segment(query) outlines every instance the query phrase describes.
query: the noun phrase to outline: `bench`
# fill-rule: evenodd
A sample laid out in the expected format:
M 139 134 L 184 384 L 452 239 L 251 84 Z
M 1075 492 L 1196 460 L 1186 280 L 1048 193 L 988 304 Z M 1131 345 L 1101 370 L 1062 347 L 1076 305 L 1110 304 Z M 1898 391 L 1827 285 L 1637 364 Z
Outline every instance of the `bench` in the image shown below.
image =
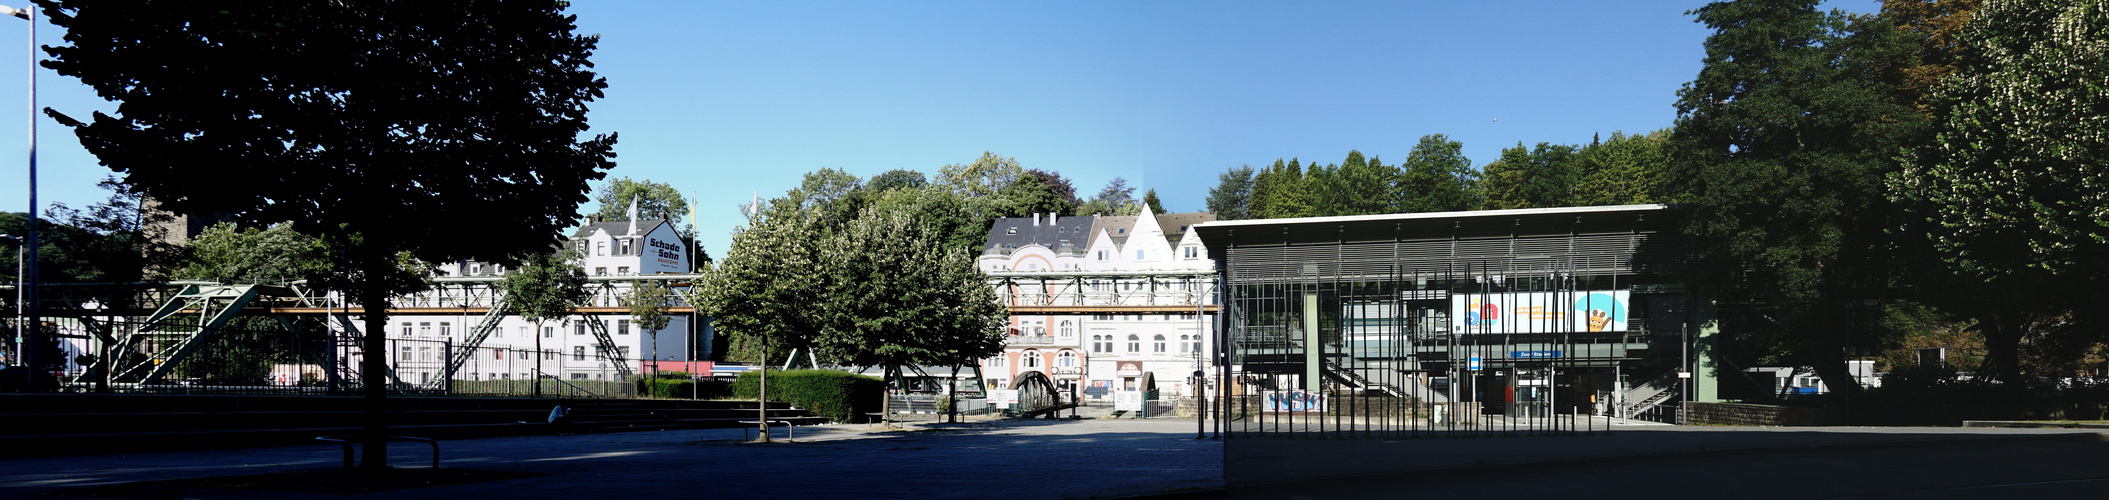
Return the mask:
M 754 430 L 756 425 L 761 425 L 765 424 L 769 426 L 781 425 L 786 427 L 786 439 L 790 439 L 795 438 L 795 431 L 791 430 L 794 428 L 791 422 L 784 420 L 745 420 L 738 423 L 747 425 L 742 427 L 743 431 L 743 437 L 748 436 L 748 431 Z M 754 438 L 748 437 L 747 440 L 751 440 Z
M 354 469 L 355 464 L 352 446 L 353 442 L 363 442 L 364 435 L 345 435 L 343 436 L 323 436 L 315 438 L 316 440 L 337 443 L 342 447 L 343 457 L 343 469 L 348 470 Z M 428 443 L 432 448 L 432 469 L 437 469 L 439 461 L 439 448 L 435 440 L 428 438 L 405 436 L 384 436 L 382 446 L 386 446 L 385 441 L 412 441 Z

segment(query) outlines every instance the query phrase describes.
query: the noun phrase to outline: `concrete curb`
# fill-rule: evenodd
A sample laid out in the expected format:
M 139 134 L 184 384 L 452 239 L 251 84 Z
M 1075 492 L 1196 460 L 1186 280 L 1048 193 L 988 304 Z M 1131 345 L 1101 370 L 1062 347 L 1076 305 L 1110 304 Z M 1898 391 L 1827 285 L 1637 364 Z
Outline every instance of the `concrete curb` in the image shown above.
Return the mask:
M 2091 423 L 2044 421 L 1971 421 L 1967 420 L 1962 422 L 1962 427 L 1979 428 L 2054 428 L 2077 429 L 2109 429 L 2109 423 Z
M 2109 433 L 2093 432 L 2075 432 L 2069 433 L 1927 439 L 1711 449 L 1703 447 L 1687 450 L 1592 456 L 1506 463 L 1423 468 L 1371 473 L 1358 473 L 1231 485 L 1219 488 L 1111 497 L 1117 499 L 1182 500 L 1220 499 L 1226 497 L 1231 489 L 1260 491 L 1269 490 L 1294 491 L 1297 486 L 1309 483 L 1354 481 L 1359 479 L 1378 478 L 1391 479 L 1495 473 L 1578 465 L 1598 465 L 1608 463 L 1638 463 L 1658 460 L 1779 454 L 1812 451 L 1846 451 L 1919 448 L 1992 443 L 2012 443 L 2109 441 Z

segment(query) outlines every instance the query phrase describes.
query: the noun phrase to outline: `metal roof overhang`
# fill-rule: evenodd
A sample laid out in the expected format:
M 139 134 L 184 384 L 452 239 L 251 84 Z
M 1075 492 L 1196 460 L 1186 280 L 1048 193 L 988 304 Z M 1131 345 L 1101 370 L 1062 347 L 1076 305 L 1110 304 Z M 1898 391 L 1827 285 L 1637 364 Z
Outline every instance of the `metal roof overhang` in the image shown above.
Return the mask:
M 1334 244 L 1355 242 L 1474 238 L 1585 233 L 1636 232 L 1675 230 L 1684 210 L 1683 206 L 1660 204 L 1498 210 L 1222 221 L 1213 221 L 1194 226 L 1215 260 L 1223 262 L 1222 251 L 1233 246 Z

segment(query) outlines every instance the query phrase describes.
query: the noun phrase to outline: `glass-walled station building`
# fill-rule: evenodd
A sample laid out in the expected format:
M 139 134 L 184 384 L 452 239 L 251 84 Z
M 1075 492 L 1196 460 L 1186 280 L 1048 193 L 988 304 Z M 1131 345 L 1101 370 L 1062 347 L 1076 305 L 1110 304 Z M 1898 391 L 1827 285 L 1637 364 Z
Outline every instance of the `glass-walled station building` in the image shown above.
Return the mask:
M 1611 418 L 1673 419 L 1677 401 L 1712 399 L 1710 373 L 1691 373 L 1690 347 L 1713 333 L 1713 311 L 1683 282 L 1703 265 L 1698 253 L 1679 231 L 1684 209 L 1665 205 L 1613 206 L 1208 222 L 1197 227 L 1220 271 L 1224 309 L 1214 381 L 1224 397 L 1216 408 L 1223 430 L 1234 435 L 1316 432 L 1381 435 L 1444 429 L 1559 430 L 1603 426 Z

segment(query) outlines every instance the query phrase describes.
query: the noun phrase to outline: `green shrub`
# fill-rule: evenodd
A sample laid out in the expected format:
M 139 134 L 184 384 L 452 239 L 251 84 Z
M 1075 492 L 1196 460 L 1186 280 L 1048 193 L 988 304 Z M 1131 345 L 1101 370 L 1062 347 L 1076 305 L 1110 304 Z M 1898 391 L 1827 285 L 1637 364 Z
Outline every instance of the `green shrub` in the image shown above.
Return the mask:
M 643 379 L 638 381 L 639 388 L 637 392 L 641 395 L 654 398 L 677 399 L 719 399 L 731 397 L 730 383 L 711 379 L 695 380 L 683 378 L 660 377 L 653 379 Z
M 884 393 L 884 382 L 879 378 L 832 370 L 789 370 L 769 374 L 769 400 L 787 402 L 838 422 L 849 422 L 857 415 L 877 411 Z M 733 395 L 738 398 L 752 399 L 758 396 L 759 373 L 750 371 L 741 374 L 731 387 Z

